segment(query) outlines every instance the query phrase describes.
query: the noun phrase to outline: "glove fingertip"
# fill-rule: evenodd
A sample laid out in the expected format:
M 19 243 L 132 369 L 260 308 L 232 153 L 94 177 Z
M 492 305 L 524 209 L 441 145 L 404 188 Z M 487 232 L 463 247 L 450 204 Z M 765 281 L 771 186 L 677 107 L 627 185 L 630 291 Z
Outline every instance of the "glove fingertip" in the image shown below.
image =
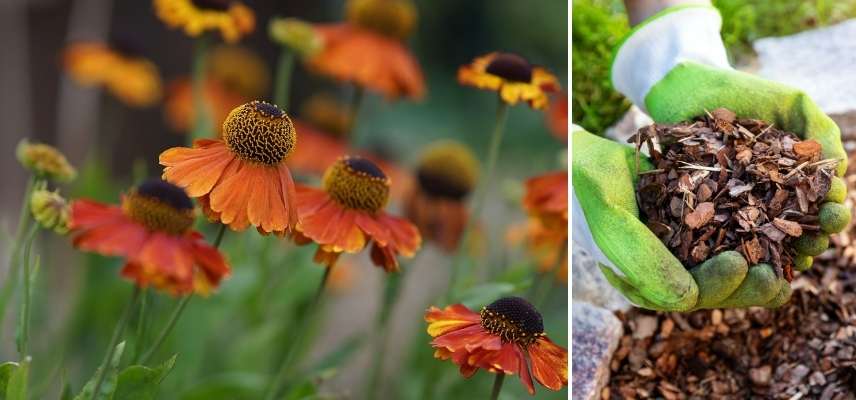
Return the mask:
M 829 239 L 827 235 L 822 233 L 815 234 L 809 233 L 805 233 L 794 241 L 794 247 L 798 253 L 802 255 L 815 256 L 822 254 L 829 246 Z
M 846 197 L 847 189 L 846 183 L 844 181 L 841 177 L 836 176 L 832 178 L 830 184 L 830 188 L 825 197 L 825 200 L 828 201 L 838 203 L 843 203 Z
M 842 204 L 834 202 L 826 202 L 821 205 L 818 217 L 821 228 L 825 233 L 837 233 L 842 231 L 850 223 L 851 217 L 850 209 Z

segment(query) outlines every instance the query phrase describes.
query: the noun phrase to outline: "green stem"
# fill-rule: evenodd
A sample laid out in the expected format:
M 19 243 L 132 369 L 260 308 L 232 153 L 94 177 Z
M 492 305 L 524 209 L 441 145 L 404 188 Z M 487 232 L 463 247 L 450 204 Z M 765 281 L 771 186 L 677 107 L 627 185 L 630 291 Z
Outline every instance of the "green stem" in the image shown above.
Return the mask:
M 210 121 L 209 112 L 205 99 L 206 63 L 206 58 L 209 44 L 209 40 L 207 36 L 200 36 L 195 42 L 193 59 L 192 64 L 192 92 L 194 111 L 193 131 L 190 137 L 191 141 L 196 139 L 212 137 L 212 129 Z
M 294 53 L 288 48 L 283 46 L 279 56 L 275 81 L 274 103 L 285 111 L 289 105 L 289 90 L 294 61 Z
M 358 144 L 356 131 L 357 121 L 364 97 L 364 90 L 361 86 L 355 85 L 354 90 L 349 109 L 351 114 L 351 119 L 349 129 L 345 136 L 349 138 L 350 145 L 354 145 Z
M 293 369 L 299 362 L 298 355 L 305 348 L 306 333 L 310 331 L 310 326 L 314 326 L 318 315 L 317 310 L 332 270 L 335 266 L 335 264 L 326 268 L 317 290 L 313 299 L 297 326 L 301 327 L 296 337 L 289 346 L 284 360 L 280 366 L 269 386 L 264 399 L 269 400 L 276 399 L 279 393 L 291 374 Z
M 143 350 L 143 345 L 147 331 L 147 312 L 149 293 L 148 289 L 143 289 L 139 314 L 137 324 L 137 329 L 135 334 L 136 342 L 133 361 L 132 359 L 132 364 L 137 364 Z
M 131 313 L 138 300 L 141 289 L 135 285 L 132 293 L 131 298 L 114 330 L 108 346 L 108 351 L 97 372 L 96 382 L 93 388 L 91 400 L 95 400 L 97 398 L 106 375 L 106 371 L 114 354 L 115 348 L 123 334 L 128 322 Z
M 508 113 L 508 105 L 499 98 L 494 128 L 490 140 L 484 175 L 474 195 L 473 205 L 468 217 L 455 254 L 451 264 L 452 268 L 447 292 L 446 301 L 449 302 L 457 291 L 460 279 L 464 272 L 463 259 L 467 257 L 466 250 L 474 227 L 481 216 L 492 177 L 494 173 L 499 154 Z
M 145 365 L 168 337 L 183 313 L 193 295 L 187 295 L 180 300 L 169 319 L 166 325 L 150 348 L 146 351 L 140 359 L 140 364 Z M 219 248 L 226 229 L 226 224 L 221 224 L 213 244 L 214 249 Z
M 505 376 L 505 374 L 499 371 L 496 375 L 491 394 L 490 400 L 497 400 L 499 397 Z
M 21 248 L 26 230 L 30 220 L 29 205 L 29 200 L 36 182 L 36 178 L 32 175 L 27 183 L 19 215 L 19 219 L 17 229 L 11 250 L 9 264 L 9 273 L 0 293 L 0 328 L 2 328 L 6 313 L 6 309 L 10 300 L 18 280 L 19 268 L 19 260 Z
M 19 333 L 18 337 L 19 343 L 19 351 L 20 359 L 23 360 L 27 357 L 29 349 L 30 314 L 31 304 L 31 269 L 30 260 L 32 245 L 39 227 L 39 224 L 32 224 L 26 238 L 24 253 L 24 258 L 22 266 L 24 271 L 23 278 L 23 294 L 21 304 L 21 311 L 19 325 Z
M 400 293 L 405 269 L 402 269 L 401 272 L 389 274 L 387 278 L 380 312 L 378 314 L 377 328 L 380 333 L 375 346 L 372 374 L 368 388 L 367 399 L 372 399 L 379 398 L 377 395 L 383 374 L 386 346 L 388 341 L 389 331 L 388 322 L 397 299 Z

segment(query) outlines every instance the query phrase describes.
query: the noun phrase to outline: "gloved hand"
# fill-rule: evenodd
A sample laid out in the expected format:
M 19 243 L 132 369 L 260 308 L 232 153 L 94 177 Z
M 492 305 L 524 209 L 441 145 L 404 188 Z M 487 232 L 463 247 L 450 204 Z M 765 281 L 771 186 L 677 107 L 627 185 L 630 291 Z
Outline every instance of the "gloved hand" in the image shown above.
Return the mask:
M 721 253 L 688 271 L 639 219 L 635 198 L 635 149 L 578 130 L 573 133 L 572 152 L 574 237 L 597 258 L 607 279 L 629 299 L 641 307 L 658 310 L 685 311 L 703 308 L 760 306 L 778 307 L 790 298 L 791 286 L 764 263 L 749 267 L 739 252 L 730 251 Z M 739 117 L 760 119 L 774 123 L 780 128 L 817 141 L 822 145 L 824 157 L 840 159 L 837 172 L 840 177 L 846 169 L 846 155 L 841 144 L 839 128 L 802 91 L 733 70 L 729 65 L 719 33 L 721 20 L 717 11 L 710 6 L 687 6 L 667 9 L 637 26 L 617 51 L 612 68 L 612 79 L 615 87 L 648 113 L 657 123 L 674 123 L 691 119 L 709 110 L 724 107 L 734 111 Z M 842 205 L 845 195 L 845 183 L 837 177 L 821 209 L 820 224 L 826 234 L 840 231 L 849 222 L 850 212 Z M 827 235 L 807 235 L 797 240 L 796 268 L 802 270 L 810 267 L 813 257 L 828 248 Z M 645 159 L 641 168 L 650 170 L 651 164 Z

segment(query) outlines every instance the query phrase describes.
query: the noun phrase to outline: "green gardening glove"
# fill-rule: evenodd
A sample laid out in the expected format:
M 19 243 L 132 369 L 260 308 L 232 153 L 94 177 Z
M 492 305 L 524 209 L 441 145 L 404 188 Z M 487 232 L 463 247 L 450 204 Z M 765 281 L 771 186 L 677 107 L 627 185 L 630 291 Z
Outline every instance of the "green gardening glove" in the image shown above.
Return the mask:
M 639 219 L 635 198 L 635 149 L 578 131 L 573 135 L 572 152 L 574 218 L 587 224 L 590 251 L 601 261 L 601 268 L 609 281 L 632 301 L 642 307 L 658 310 L 686 311 L 703 308 L 760 306 L 775 307 L 785 303 L 790 297 L 790 285 L 765 264 L 749 266 L 739 253 L 733 251 L 721 253 L 688 271 Z M 721 19 L 713 7 L 693 6 L 668 9 L 656 15 L 636 28 L 620 47 L 613 62 L 612 77 L 614 85 L 659 123 L 673 123 L 688 120 L 719 107 L 731 109 L 740 117 L 761 119 L 820 143 L 825 157 L 840 159 L 837 171 L 840 177 L 846 169 L 846 159 L 837 126 L 803 93 L 798 90 L 733 70 L 728 64 L 719 34 Z M 836 178 L 819 215 L 821 228 L 826 234 L 841 231 L 849 221 L 850 213 L 843 205 L 845 186 L 842 180 Z M 824 235 L 807 235 L 797 240 L 796 268 L 800 270 L 810 267 L 813 257 L 828 248 L 828 237 Z M 587 236 L 579 233 L 574 220 L 574 239 Z M 643 169 L 652 167 L 646 160 Z

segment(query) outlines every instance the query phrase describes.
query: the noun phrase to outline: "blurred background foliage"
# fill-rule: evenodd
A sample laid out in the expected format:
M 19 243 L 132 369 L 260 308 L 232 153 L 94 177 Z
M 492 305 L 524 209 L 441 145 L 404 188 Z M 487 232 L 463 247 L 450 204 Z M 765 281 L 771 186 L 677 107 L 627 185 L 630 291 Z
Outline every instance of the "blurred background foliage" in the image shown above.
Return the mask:
M 7 158 L 0 165 L 8 172 L 7 192 L 0 197 L 4 231 L 10 232 L 23 189 L 24 173 L 11 156 L 13 144 L 23 137 L 58 145 L 81 171 L 75 183 L 61 189 L 69 198 L 85 197 L 116 204 L 122 191 L 147 177 L 161 175 L 156 157 L 163 149 L 184 143 L 187 138 L 169 130 L 161 107 L 125 109 L 108 95 L 73 85 L 61 71 L 60 55 L 66 44 L 79 40 L 134 39 L 143 54 L 157 65 L 165 83 L 190 74 L 192 41 L 177 31 L 166 28 L 153 14 L 150 1 L 70 0 L 14 0 L 0 4 L 0 43 L 10 44 L 0 64 L 0 83 L 17 90 L 0 94 L 0 127 Z M 228 231 L 221 247 L 233 265 L 233 274 L 212 297 L 192 300 L 173 333 L 152 361 L 155 365 L 178 353 L 176 366 L 163 382 L 159 398 L 189 400 L 259 399 L 285 348 L 299 329 L 312 329 L 317 345 L 309 349 L 300 375 L 294 377 L 284 399 L 360 398 L 370 359 L 368 343 L 380 333 L 371 329 L 385 274 L 361 257 L 352 257 L 351 279 L 325 303 L 325 317 L 317 327 L 294 326 L 306 308 L 324 270 L 311 262 L 314 246 L 297 247 L 250 231 L 238 235 Z M 390 103 L 372 94 L 365 99 L 357 128 L 364 145 L 381 152 L 406 167 L 412 166 L 422 146 L 440 138 L 454 138 L 470 145 L 477 156 L 484 157 L 497 101 L 492 94 L 456 84 L 457 67 L 484 53 L 495 50 L 516 52 L 553 71 L 567 88 L 567 2 L 543 1 L 537 6 L 516 0 L 418 0 L 419 25 L 409 43 L 425 74 L 428 93 L 424 101 Z M 70 384 L 76 394 L 100 362 L 113 329 L 131 291 L 131 285 L 118 277 L 122 261 L 73 251 L 67 239 L 43 235 L 42 266 L 34 288 L 33 333 L 32 398 L 56 398 L 61 385 Z M 507 227 L 526 220 L 519 202 L 521 180 L 563 167 L 564 146 L 548 133 L 543 113 L 522 106 L 511 109 L 497 176 L 482 225 L 490 250 L 480 262 L 483 283 L 472 282 L 467 304 L 475 308 L 504 295 L 530 295 L 535 267 L 519 247 L 504 244 Z M 448 259 L 427 245 L 422 254 L 402 267 L 413 269 L 404 285 L 401 307 L 395 311 L 384 398 L 420 398 L 427 391 L 442 399 L 483 398 L 488 394 L 494 375 L 483 372 L 465 381 L 452 363 L 433 359 L 422 313 L 440 298 L 448 272 Z M 246 1 L 256 13 L 257 30 L 239 43 L 259 54 L 273 71 L 279 48 L 266 37 L 267 21 L 272 16 L 298 17 L 311 22 L 333 22 L 342 20 L 344 0 L 300 1 Z M 151 291 L 145 298 L 149 321 L 133 317 L 127 331 L 126 354 L 134 354 L 142 337 L 149 344 L 168 320 L 177 300 Z M 569 348 L 566 286 L 556 283 L 541 308 L 547 331 L 555 342 Z M 347 99 L 351 89 L 296 68 L 292 81 L 292 109 L 319 90 Z M 14 359 L 14 324 L 7 323 L 2 333 L 1 360 Z M 79 107 L 91 100 L 93 113 L 75 114 L 68 120 L 57 116 L 67 101 Z M 501 399 L 529 397 L 516 379 L 507 380 Z M 568 390 L 554 393 L 539 387 L 538 399 L 565 399 Z M 210 239 L 216 234 L 212 226 L 200 220 L 197 227 Z M 6 321 L 14 321 L 12 308 Z
M 572 33 L 572 106 L 573 122 L 596 134 L 602 134 L 626 112 L 630 104 L 623 96 L 612 88 L 609 77 L 609 68 L 613 49 L 630 30 L 621 0 L 573 0 Z M 713 4 L 720 12 L 723 19 L 722 36 L 733 65 L 747 64 L 752 62 L 754 55 L 751 42 L 764 37 L 790 35 L 804 30 L 833 24 L 856 16 L 856 0 L 778 0 L 774 1 L 756 0 L 712 0 Z

